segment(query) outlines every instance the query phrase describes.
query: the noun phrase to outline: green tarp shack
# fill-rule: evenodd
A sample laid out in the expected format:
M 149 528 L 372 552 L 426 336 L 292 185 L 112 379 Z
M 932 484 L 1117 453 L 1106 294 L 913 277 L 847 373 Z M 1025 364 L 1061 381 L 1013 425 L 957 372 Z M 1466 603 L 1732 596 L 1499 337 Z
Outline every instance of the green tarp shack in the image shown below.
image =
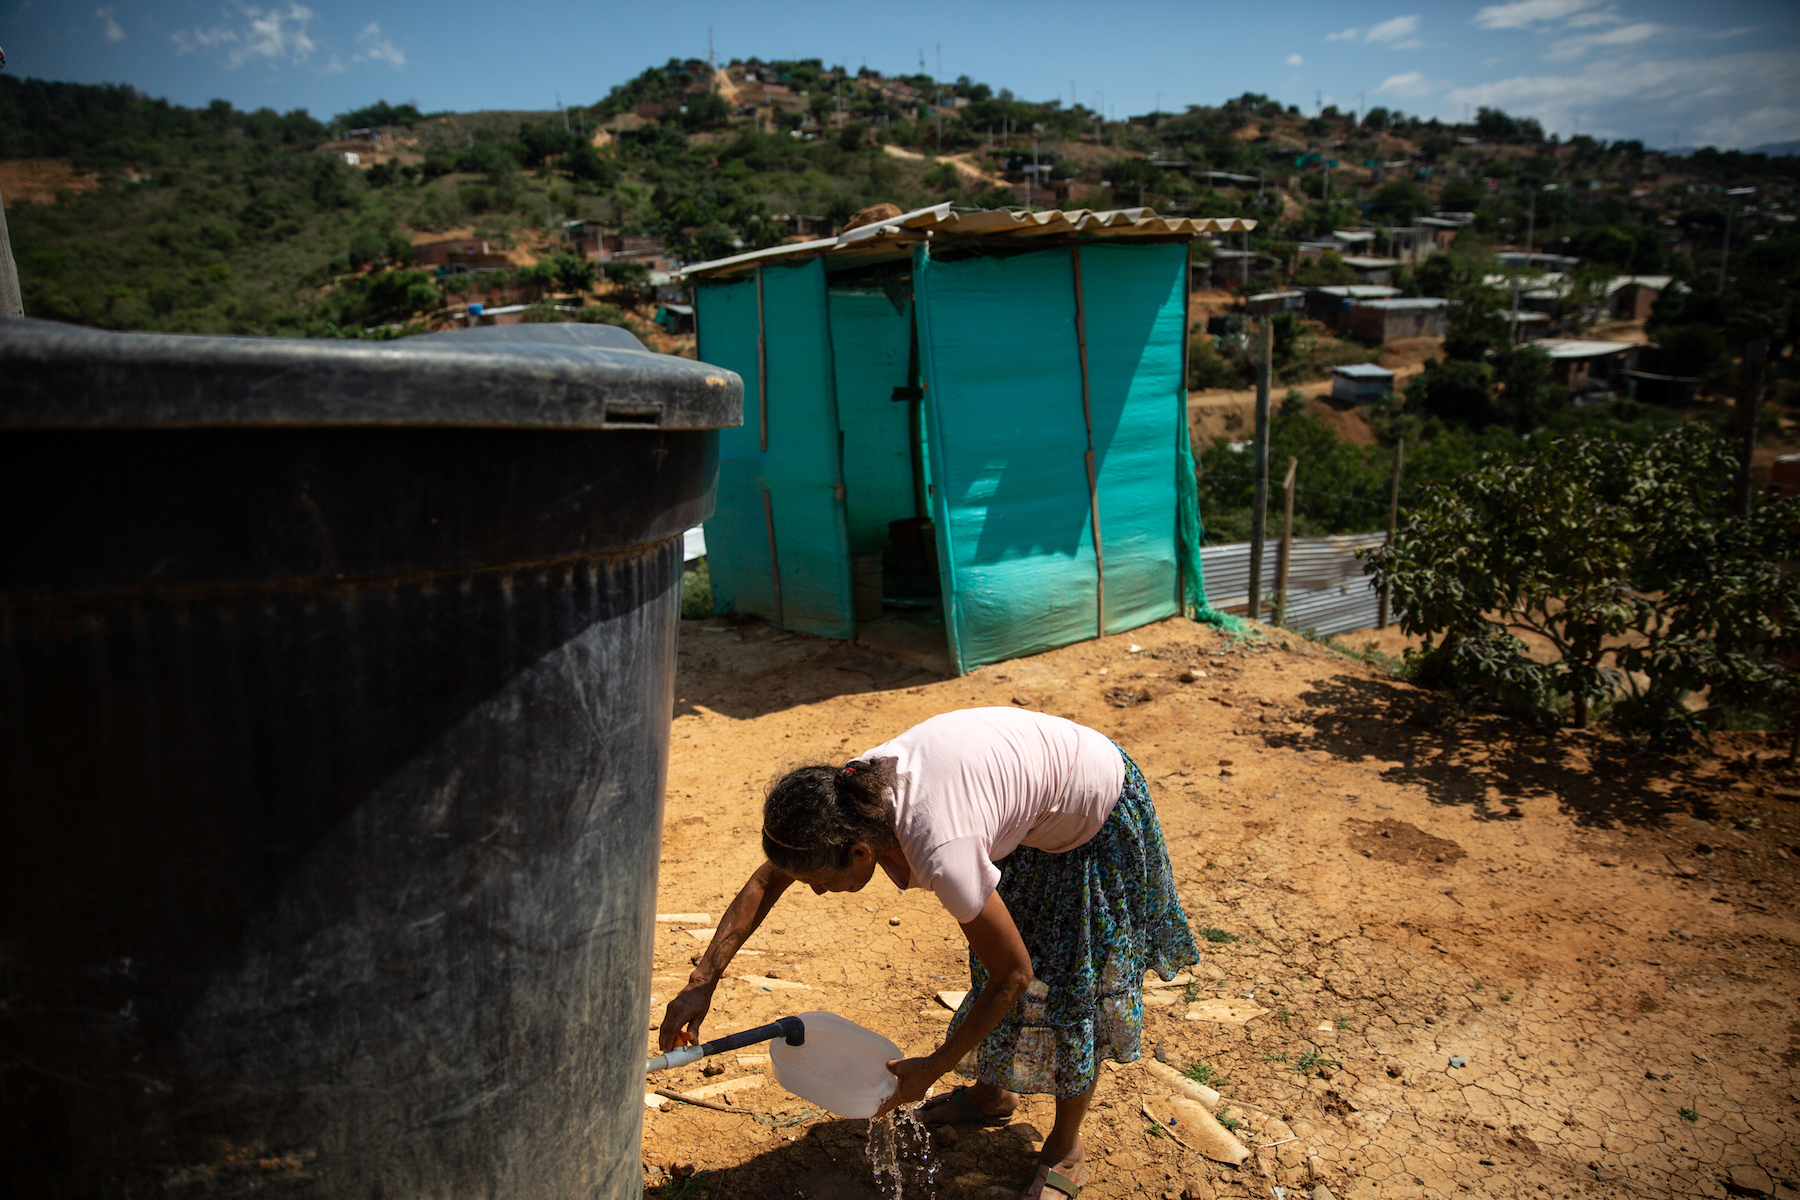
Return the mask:
M 1198 553 L 1200 526 L 1185 407 L 1188 243 L 1203 233 L 1249 230 L 1249 220 L 1160 217 L 1151 210 L 956 212 L 947 204 L 878 220 L 829 239 L 793 243 L 692 266 L 701 360 L 732 369 L 746 380 L 744 424 L 721 433 L 717 510 L 704 529 L 718 610 L 754 614 L 781 628 L 848 640 L 858 635 L 858 574 L 865 622 L 881 613 L 875 587 L 923 621 L 941 619 L 946 656 L 956 671 L 1130 629 L 1179 613 L 1208 615 Z

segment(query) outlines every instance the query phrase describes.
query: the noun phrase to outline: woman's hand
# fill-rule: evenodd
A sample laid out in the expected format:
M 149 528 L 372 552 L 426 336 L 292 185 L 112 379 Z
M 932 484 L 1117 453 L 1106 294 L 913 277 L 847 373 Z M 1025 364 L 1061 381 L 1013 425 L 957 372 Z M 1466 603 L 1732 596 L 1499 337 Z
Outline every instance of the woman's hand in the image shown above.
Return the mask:
M 875 1117 L 884 1116 L 902 1105 L 916 1103 L 924 1099 L 934 1083 L 946 1073 L 946 1069 L 938 1065 L 932 1056 L 891 1060 L 886 1065 L 888 1070 L 898 1078 L 899 1082 L 895 1090 L 883 1104 Z
M 708 946 L 696 962 L 686 987 L 669 1002 L 659 1029 L 659 1046 L 664 1053 L 681 1044 L 699 1041 L 700 1026 L 708 1012 L 716 985 L 741 944 L 758 928 L 773 905 L 795 880 L 766 862 L 754 872 L 724 913 Z
M 716 983 L 703 985 L 691 984 L 678 993 L 667 1005 L 659 1029 L 659 1047 L 664 1053 L 677 1046 L 699 1042 L 700 1027 L 710 1008 Z

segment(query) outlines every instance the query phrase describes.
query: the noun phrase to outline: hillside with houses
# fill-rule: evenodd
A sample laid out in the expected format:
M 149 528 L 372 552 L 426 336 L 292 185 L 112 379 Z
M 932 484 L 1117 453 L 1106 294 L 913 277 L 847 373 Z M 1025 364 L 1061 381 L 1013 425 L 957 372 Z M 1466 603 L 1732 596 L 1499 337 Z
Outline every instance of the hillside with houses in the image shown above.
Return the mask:
M 568 319 L 625 325 L 658 351 L 695 354 L 690 265 L 787 243 L 829 240 L 855 225 L 936 205 L 1042 211 L 1144 208 L 1169 216 L 1241 218 L 1249 230 L 1199 238 L 1190 254 L 1190 418 L 1208 492 L 1209 535 L 1240 538 L 1250 499 L 1242 459 L 1257 359 L 1245 298 L 1275 295 L 1271 376 L 1279 394 L 1272 453 L 1301 449 L 1334 483 L 1297 503 L 1297 530 L 1317 534 L 1365 530 L 1386 506 L 1386 448 L 1411 442 L 1402 494 L 1464 470 L 1482 450 L 1517 448 L 1537 429 L 1577 429 L 1598 421 L 1644 435 L 1696 413 L 1729 425 L 1743 347 L 1767 338 L 1776 375 L 1758 470 L 1781 448 L 1800 285 L 1800 158 L 1701 149 L 1674 155 L 1633 142 L 1547 136 L 1533 118 L 1482 109 L 1456 125 L 1384 108 L 1308 111 L 1260 94 L 1117 119 L 1081 104 L 1027 100 L 964 77 L 894 76 L 800 60 L 667 63 L 562 111 L 431 113 L 383 101 L 323 122 L 303 111 L 187 109 L 122 88 L 0 78 L 0 181 L 28 314 L 110 329 L 383 338 L 473 323 Z

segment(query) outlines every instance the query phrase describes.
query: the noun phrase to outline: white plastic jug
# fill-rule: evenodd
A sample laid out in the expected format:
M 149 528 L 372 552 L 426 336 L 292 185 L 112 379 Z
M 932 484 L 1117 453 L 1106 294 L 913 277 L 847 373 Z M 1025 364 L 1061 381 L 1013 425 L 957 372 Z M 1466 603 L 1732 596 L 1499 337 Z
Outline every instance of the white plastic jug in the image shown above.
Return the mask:
M 791 1046 L 780 1040 L 771 1043 L 770 1052 L 775 1079 L 783 1088 L 839 1116 L 850 1118 L 871 1118 L 896 1088 L 899 1080 L 887 1070 L 886 1063 L 903 1056 L 899 1047 L 887 1038 L 832 1013 L 815 1011 L 798 1014 L 805 1025 L 805 1045 Z

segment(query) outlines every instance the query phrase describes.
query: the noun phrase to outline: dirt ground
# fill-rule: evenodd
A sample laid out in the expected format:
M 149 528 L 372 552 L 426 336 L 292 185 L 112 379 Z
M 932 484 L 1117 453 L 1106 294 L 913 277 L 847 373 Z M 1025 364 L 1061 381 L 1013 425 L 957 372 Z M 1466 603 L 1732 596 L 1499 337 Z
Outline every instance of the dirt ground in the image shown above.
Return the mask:
M 657 940 L 651 1021 L 684 979 L 712 924 L 756 864 L 761 790 L 781 769 L 809 761 L 840 761 L 932 714 L 973 705 L 1022 704 L 1104 730 L 1130 751 L 1151 779 L 1186 911 L 1204 940 L 1194 986 L 1159 989 L 1145 1016 L 1144 1045 L 1180 1067 L 1209 1063 L 1255 1157 L 1236 1170 L 1197 1157 L 1142 1116 L 1139 1097 L 1159 1095 L 1141 1064 L 1105 1068 L 1086 1129 L 1091 1197 L 1296 1197 L 1323 1183 L 1338 1197 L 1642 1197 L 1800 1194 L 1800 975 L 1792 900 L 1800 865 L 1800 797 L 1780 746 L 1756 733 L 1723 736 L 1715 758 L 1652 757 L 1606 737 L 1453 715 L 1428 694 L 1330 649 L 1274 632 L 1245 640 L 1177 619 L 946 680 L 842 643 L 717 622 L 683 623 L 660 890 Z M 935 901 L 876 880 L 860 895 L 788 894 L 721 983 L 707 1031 L 714 1036 L 808 1009 L 832 1010 L 888 1035 L 911 1054 L 935 1047 L 950 1015 L 935 994 L 967 987 L 966 946 Z M 654 1196 L 854 1200 L 881 1195 L 866 1155 L 868 1123 L 830 1118 L 773 1085 L 756 1054 L 707 1079 L 696 1065 L 652 1081 L 679 1092 L 703 1087 L 749 1113 L 722 1113 L 675 1103 L 645 1113 L 645 1176 Z M 1019 1194 L 1052 1114 L 1048 1097 L 1030 1097 L 1007 1128 L 935 1133 L 929 1182 L 915 1164 L 905 1194 L 1004 1200 Z
M 97 173 L 75 169 L 67 160 L 53 159 L 13 160 L 0 162 L 0 197 L 8 208 L 21 204 L 54 204 L 60 191 L 76 194 L 99 187 L 101 182 Z

